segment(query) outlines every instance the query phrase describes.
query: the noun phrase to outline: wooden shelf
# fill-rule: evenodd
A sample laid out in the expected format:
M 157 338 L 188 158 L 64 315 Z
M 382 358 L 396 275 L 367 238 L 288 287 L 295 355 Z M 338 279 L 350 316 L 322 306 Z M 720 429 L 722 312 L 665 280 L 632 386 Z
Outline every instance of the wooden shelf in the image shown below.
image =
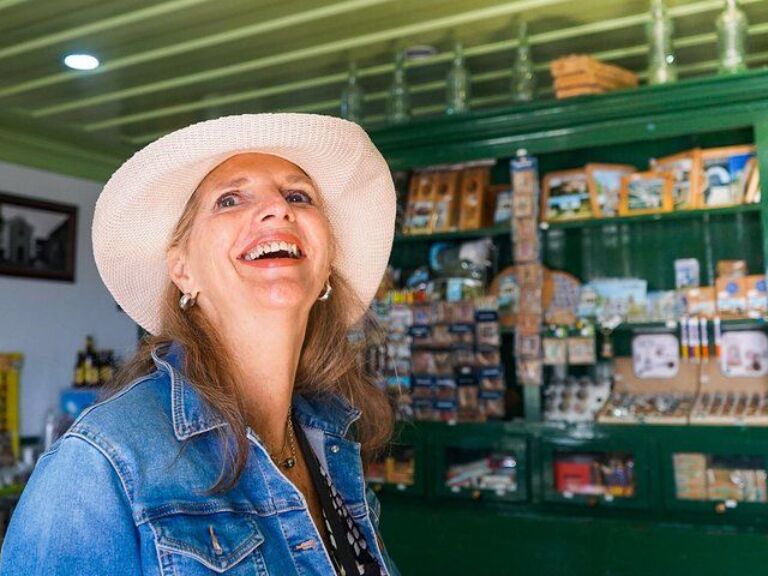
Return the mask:
M 511 227 L 509 223 L 496 226 L 472 230 L 463 230 L 448 232 L 441 232 L 429 234 L 396 234 L 394 240 L 397 244 L 420 243 L 426 243 L 439 241 L 466 240 L 491 236 L 495 237 L 507 235 L 511 235 Z
M 665 213 L 593 219 L 572 220 L 557 222 L 542 222 L 539 227 L 545 231 L 561 229 L 596 227 L 624 224 L 639 224 L 651 222 L 683 220 L 749 213 L 758 213 L 760 209 L 760 204 L 747 204 L 718 208 L 687 210 Z

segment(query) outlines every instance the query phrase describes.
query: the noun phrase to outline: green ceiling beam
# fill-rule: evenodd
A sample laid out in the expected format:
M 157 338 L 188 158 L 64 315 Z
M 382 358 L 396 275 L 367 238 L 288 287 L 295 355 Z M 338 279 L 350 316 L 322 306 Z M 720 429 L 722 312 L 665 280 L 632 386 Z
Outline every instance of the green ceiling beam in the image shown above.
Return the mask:
M 307 23 L 323 18 L 340 15 L 345 12 L 367 8 L 374 5 L 394 1 L 392 0 L 350 0 L 312 10 L 308 10 L 211 35 L 199 37 L 191 40 L 118 58 L 105 62 L 98 68 L 89 72 L 89 76 L 99 75 L 137 65 L 214 46 L 252 36 Z M 12 85 L 0 90 L 0 98 L 54 85 L 81 77 L 81 73 L 63 72 Z M 195 3 L 211 0 L 182 0 Z M 39 39 L 28 43 L 36 43 Z M 0 50 L 0 58 L 4 52 Z M 11 50 L 16 47 L 12 47 L 6 50 Z
M 155 119 L 217 106 L 222 106 L 272 96 L 341 83 L 346 80 L 346 72 L 331 75 L 208 98 L 154 109 L 91 123 L 84 126 L 85 131 L 96 131 Z M 592 23 L 534 35 L 530 37 L 531 44 L 535 46 L 586 35 L 610 31 L 641 24 L 647 20 L 648 15 L 644 13 L 622 18 Z M 514 49 L 517 45 L 517 39 L 512 39 L 466 48 L 465 55 L 469 58 Z M 639 55 L 647 54 L 647 45 L 643 44 L 593 55 L 599 59 L 610 60 Z M 719 6 L 719 0 L 709 0 L 693 5 L 681 6 L 672 11 L 675 17 L 684 17 L 696 13 L 711 10 Z M 675 39 L 675 47 L 680 48 L 693 46 L 716 41 L 715 33 L 706 33 Z M 437 55 L 408 63 L 407 69 L 432 65 L 450 61 L 452 53 L 442 53 Z M 359 70 L 360 77 L 368 77 L 392 72 L 393 64 L 384 64 Z M 749 27 L 750 36 L 768 32 L 768 23 Z M 743 0 L 743 4 L 765 0 Z M 548 69 L 548 64 L 538 66 L 540 70 Z
M 149 19 L 154 18 L 207 2 L 212 0 L 171 0 L 159 4 L 107 18 L 54 33 L 41 36 L 0 49 L 0 60 L 45 47 L 90 35 L 137 23 Z M 79 76 L 78 74 L 68 73 L 54 75 L 63 79 L 71 79 Z
M 517 1 L 465 12 L 424 22 L 397 27 L 377 32 L 352 37 L 320 45 L 312 46 L 293 51 L 276 54 L 236 64 L 214 68 L 195 73 L 146 84 L 38 109 L 31 114 L 36 117 L 44 117 L 133 97 L 146 95 L 246 73 L 273 66 L 282 65 L 318 56 L 352 49 L 406 37 L 411 37 L 436 30 L 449 29 L 479 21 L 507 16 L 546 6 L 562 3 L 569 0 L 517 0 Z M 5 94 L 5 90 L 0 90 L 0 98 Z
M 27 2 L 31 1 L 29 0 L 0 0 L 0 10 L 2 10 Z

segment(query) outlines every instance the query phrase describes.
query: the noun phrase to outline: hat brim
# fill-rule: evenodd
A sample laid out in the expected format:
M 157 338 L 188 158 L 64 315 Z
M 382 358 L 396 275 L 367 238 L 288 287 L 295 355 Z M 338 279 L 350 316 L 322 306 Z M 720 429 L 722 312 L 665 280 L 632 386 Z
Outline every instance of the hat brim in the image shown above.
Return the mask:
M 189 199 L 201 181 L 212 169 L 231 156 L 249 152 L 272 154 L 293 162 L 307 173 L 315 182 L 337 244 L 333 265 L 352 286 L 364 307 L 369 305 L 378 287 L 390 256 L 394 234 L 396 196 L 390 171 L 385 160 L 362 128 L 354 123 L 330 116 L 292 113 L 266 113 L 228 116 L 191 125 L 164 136 L 137 152 L 118 169 L 107 182 L 96 203 L 92 231 L 93 250 L 97 267 L 106 286 L 122 309 L 150 334 L 160 334 L 162 297 L 168 281 L 166 253 L 173 232 Z M 350 311 L 349 325 L 358 319 L 365 309 Z

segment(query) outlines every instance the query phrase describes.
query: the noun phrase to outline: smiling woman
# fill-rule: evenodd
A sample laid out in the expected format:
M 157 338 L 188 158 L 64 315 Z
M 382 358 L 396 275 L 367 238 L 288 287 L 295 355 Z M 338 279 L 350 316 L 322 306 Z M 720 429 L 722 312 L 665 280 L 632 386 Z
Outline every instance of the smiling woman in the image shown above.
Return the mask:
M 382 446 L 390 434 L 392 415 L 384 396 L 361 371 L 358 351 L 346 336 L 351 324 L 369 320 L 366 310 L 383 273 L 393 241 L 395 194 L 388 166 L 360 127 L 345 120 L 302 114 L 265 114 L 223 118 L 194 125 L 154 142 L 123 165 L 108 182 L 98 202 L 93 227 L 94 252 L 101 275 L 119 304 L 150 333 L 111 384 L 109 397 L 87 411 L 41 459 L 13 517 L 2 551 L 1 574 L 209 574 L 211 569 L 225 574 L 397 574 L 378 534 L 378 501 L 364 488 L 362 461 Z M 43 540 L 50 544 L 42 550 L 29 548 Z

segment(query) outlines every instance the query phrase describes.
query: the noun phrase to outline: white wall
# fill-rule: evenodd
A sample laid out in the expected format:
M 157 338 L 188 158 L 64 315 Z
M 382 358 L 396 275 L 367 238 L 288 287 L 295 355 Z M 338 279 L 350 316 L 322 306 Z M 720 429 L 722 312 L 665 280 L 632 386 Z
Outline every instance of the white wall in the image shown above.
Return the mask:
M 113 349 L 121 358 L 134 352 L 137 330 L 136 325 L 125 313 L 118 311 L 115 302 L 102 283 L 93 259 L 91 243 L 91 227 L 94 205 L 103 184 L 97 182 L 59 175 L 48 172 L 0 162 L 0 191 L 25 196 L 78 205 L 77 251 L 75 283 L 4 276 L 0 275 L 0 352 L 23 352 L 24 360 L 21 376 L 21 436 L 37 436 L 41 434 L 47 409 L 58 409 L 58 392 L 71 385 L 77 351 L 83 348 L 86 334 L 93 334 L 97 348 Z

